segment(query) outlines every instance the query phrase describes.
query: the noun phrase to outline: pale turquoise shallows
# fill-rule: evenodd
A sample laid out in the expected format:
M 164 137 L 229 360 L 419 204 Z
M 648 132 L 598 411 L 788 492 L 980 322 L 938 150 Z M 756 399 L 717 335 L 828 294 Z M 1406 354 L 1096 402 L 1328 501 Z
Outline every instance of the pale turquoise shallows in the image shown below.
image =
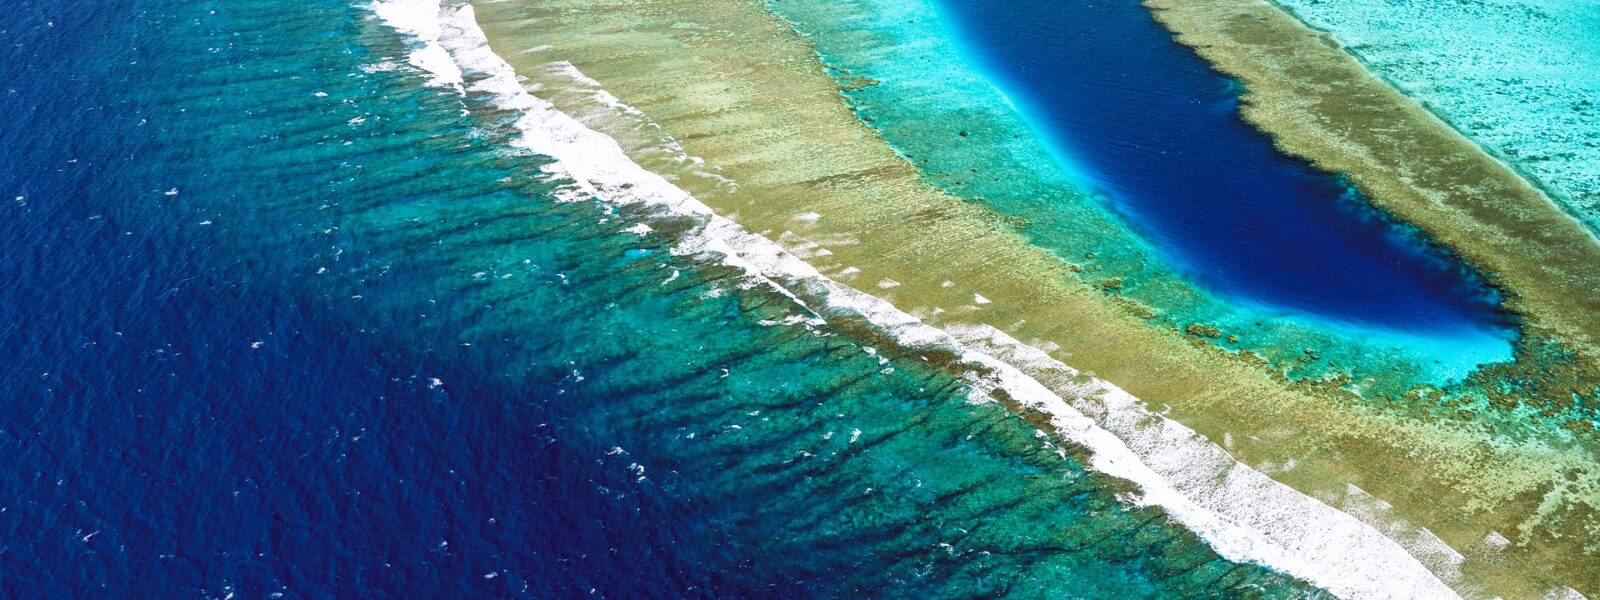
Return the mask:
M 1363 1 L 1347 0 L 1275 0 L 1310 25 L 1332 33 L 1375 72 L 1420 101 L 1459 130 L 1536 181 L 1593 231 L 1600 231 L 1600 0 L 1494 0 L 1470 1 L 1408 0 Z

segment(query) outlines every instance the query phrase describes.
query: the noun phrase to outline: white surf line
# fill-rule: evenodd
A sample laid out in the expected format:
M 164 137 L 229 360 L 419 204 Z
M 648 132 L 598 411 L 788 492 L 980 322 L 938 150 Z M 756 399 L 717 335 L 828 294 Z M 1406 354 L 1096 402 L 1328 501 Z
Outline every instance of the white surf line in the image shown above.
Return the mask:
M 824 314 L 858 314 L 910 349 L 954 352 L 970 365 L 975 399 L 990 400 L 993 390 L 1049 415 L 1058 435 L 1089 450 L 1091 469 L 1135 483 L 1142 491 L 1132 503 L 1159 506 L 1227 559 L 1265 565 L 1347 598 L 1445 598 L 1458 596 L 1414 557 L 1375 529 L 1232 460 L 1226 452 L 1177 424 L 1144 410 L 1138 401 L 1108 383 L 1096 380 L 1081 391 L 1103 396 L 1107 421 L 1156 420 L 1169 435 L 1136 437 L 1138 451 L 1017 367 L 961 343 L 951 333 L 931 326 L 877 298 L 827 278 L 771 240 L 744 230 L 658 175 L 634 164 L 614 140 L 585 126 L 524 89 L 513 68 L 491 50 L 470 6 L 441 7 L 438 0 L 378 0 L 373 11 L 393 28 L 414 39 L 419 51 L 437 55 L 436 46 L 445 50 L 455 66 L 433 74 L 438 86 L 455 84 L 449 75 L 460 71 L 466 90 L 488 95 L 499 108 L 519 112 L 517 147 L 555 160 L 544 169 L 552 177 L 575 182 L 562 193 L 569 202 L 595 198 L 614 205 L 648 207 L 665 216 L 694 216 L 702 226 L 686 234 L 674 251 L 741 268 L 748 274 L 748 285 L 770 285 L 807 307 L 810 298 Z M 1016 343 L 995 331 L 987 336 L 996 348 Z M 436 61 L 413 59 L 412 64 L 424 68 Z
M 408 56 L 409 63 L 428 74 L 428 85 L 436 87 L 451 87 L 462 93 L 463 75 L 459 67 L 440 43 L 442 21 L 439 17 L 440 0 L 382 0 L 370 4 L 369 8 L 388 26 L 412 38 L 415 44 Z
M 1405 547 L 1364 520 L 1301 493 L 1233 459 L 1226 450 L 1181 423 L 1150 411 L 1140 400 L 1109 382 L 1089 377 L 1032 346 L 1027 345 L 990 326 L 954 326 L 946 330 L 969 347 L 987 353 L 1047 384 L 1056 396 L 1093 419 L 1101 427 L 1116 436 L 1176 493 L 1227 521 L 1262 533 L 1291 553 L 1327 563 L 1329 570 L 1353 573 L 1370 572 L 1372 562 L 1402 559 L 1392 553 L 1397 550 L 1406 554 L 1404 562 L 1427 563 L 1430 572 L 1458 579 L 1464 557 L 1428 530 L 1418 527 L 1397 528 L 1392 532 L 1407 537 Z M 1374 498 L 1348 485 L 1346 504 Z M 1431 595 L 1435 592 L 1418 588 L 1419 595 Z M 1386 555 L 1365 555 L 1374 550 L 1390 553 Z
M 712 180 L 721 191 L 736 192 L 739 187 L 735 181 L 715 172 L 699 157 L 690 155 L 676 138 L 670 134 L 660 125 L 635 107 L 624 102 L 604 88 L 600 82 L 587 76 L 569 61 L 561 60 L 547 65 L 547 72 L 569 79 L 577 88 L 582 89 L 596 104 L 626 116 L 654 132 L 664 150 L 669 153 L 677 166 L 696 176 Z

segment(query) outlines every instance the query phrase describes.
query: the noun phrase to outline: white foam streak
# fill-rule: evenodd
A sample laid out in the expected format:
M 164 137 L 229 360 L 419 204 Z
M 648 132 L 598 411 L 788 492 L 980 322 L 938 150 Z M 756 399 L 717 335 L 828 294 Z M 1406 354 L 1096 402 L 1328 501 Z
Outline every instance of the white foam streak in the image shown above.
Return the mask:
M 595 198 L 611 204 L 647 207 L 665 216 L 694 216 L 701 224 L 673 248 L 676 254 L 698 256 L 745 270 L 748 285 L 769 285 L 824 316 L 861 316 L 909 350 L 952 352 L 970 366 L 975 399 L 987 401 L 997 390 L 1021 404 L 1049 415 L 1060 436 L 1089 450 L 1092 469 L 1137 484 L 1142 492 L 1134 502 L 1158 506 L 1207 541 L 1221 555 L 1231 560 L 1256 562 L 1306 580 L 1345 598 L 1440 598 L 1457 596 L 1414 557 L 1372 528 L 1233 460 L 1225 451 L 1181 425 L 1147 411 L 1138 400 L 1106 382 L 1080 377 L 1076 371 L 990 327 L 938 330 L 881 299 L 829 279 L 773 241 L 747 231 L 656 174 L 636 165 L 613 139 L 586 126 L 526 90 L 511 66 L 491 50 L 470 6 L 440 9 L 439 0 L 378 0 L 371 8 L 386 22 L 418 44 L 410 63 L 431 73 L 432 85 L 461 88 L 488 95 L 498 107 L 519 112 L 517 147 L 555 160 L 544 169 L 553 178 L 573 181 L 563 196 L 572 201 Z M 1048 388 L 1022 369 L 1078 379 L 1061 394 Z M 441 50 L 451 64 L 439 63 Z
M 1149 411 L 1137 398 L 1106 381 L 1081 376 L 1079 372 L 991 327 L 953 328 L 952 332 L 969 346 L 980 349 L 1058 384 L 1053 393 L 1023 400 L 1053 415 L 1060 415 L 1056 402 L 1068 402 L 1073 415 L 1084 415 L 1096 429 L 1092 436 L 1110 435 L 1139 462 L 1132 465 L 1115 448 L 1105 453 L 1108 462 L 1102 463 L 1100 446 L 1093 460 L 1095 469 L 1134 481 L 1144 487 L 1143 503 L 1172 508 L 1182 522 L 1210 542 L 1223 556 L 1245 556 L 1308 580 L 1343 597 L 1376 598 L 1436 598 L 1457 596 L 1417 560 L 1424 555 L 1435 572 L 1458 572 L 1463 557 L 1425 530 L 1420 530 L 1410 552 L 1368 524 L 1274 480 L 1238 462 L 1223 449 L 1182 424 Z M 1075 416 L 1061 419 L 1057 426 L 1086 428 Z
M 691 174 L 713 180 L 720 189 L 731 192 L 738 190 L 738 183 L 707 168 L 703 159 L 688 154 L 679 142 L 638 109 L 624 102 L 603 87 L 600 82 L 586 75 L 570 62 L 565 60 L 552 63 L 547 67 L 550 72 L 571 80 L 577 87 L 582 88 L 595 103 L 617 113 L 625 115 L 655 131 L 660 138 L 659 142 L 672 156 L 675 163 L 681 168 L 686 168 Z
M 451 56 L 439 43 L 441 32 L 441 0 L 381 0 L 370 5 L 369 9 L 390 27 L 410 37 L 415 45 L 408 58 L 409 63 L 430 75 L 429 84 L 436 87 L 451 86 L 459 92 L 464 79 L 461 70 Z

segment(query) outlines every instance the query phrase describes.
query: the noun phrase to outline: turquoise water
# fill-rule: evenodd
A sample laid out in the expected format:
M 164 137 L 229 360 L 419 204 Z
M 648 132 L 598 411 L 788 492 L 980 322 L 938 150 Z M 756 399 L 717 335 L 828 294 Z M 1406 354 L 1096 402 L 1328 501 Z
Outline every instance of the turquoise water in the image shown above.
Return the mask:
M 1589 0 L 1493 0 L 1478 2 L 1442 2 L 1427 0 L 1393 0 L 1382 2 L 1307 0 L 1275 0 L 1312 26 L 1331 32 L 1375 72 L 1420 101 L 1464 133 L 1541 184 L 1574 215 L 1595 231 L 1600 231 L 1600 2 Z
M 860 115 L 942 188 L 1016 218 L 1030 239 L 1079 267 L 1090 283 L 1114 282 L 1116 291 L 1149 307 L 1160 324 L 1216 326 L 1218 345 L 1263 353 L 1299 377 L 1347 368 L 1360 380 L 1441 383 L 1459 379 L 1479 365 L 1511 358 L 1512 324 L 1494 305 L 1499 296 L 1453 259 L 1407 228 L 1388 221 L 1337 180 L 1277 154 L 1266 139 L 1238 119 L 1234 85 L 1178 45 L 1138 5 L 1051 5 L 909 1 L 890 3 L 769 3 L 815 41 L 819 52 L 841 78 L 869 78 L 874 84 L 844 91 Z M 1304 361 L 1308 347 L 1319 360 Z
M 781 324 L 805 313 L 773 290 L 738 288 L 736 272 L 671 254 L 672 234 L 635 235 L 630 215 L 596 201 L 556 202 L 541 159 L 509 148 L 510 116 L 478 99 L 424 86 L 400 37 L 353 4 L 336 0 L 134 1 L 91 11 L 57 0 L 30 0 L 15 11 L 0 57 L 8 67 L 0 160 L 4 188 L 0 352 L 19 376 L 5 378 L 0 441 L 11 461 L 0 480 L 0 586 L 16 597 L 171 596 L 830 597 L 864 593 L 929 597 L 1294 597 L 1317 593 L 1260 566 L 1226 562 L 1159 511 L 1122 502 L 1126 486 L 1085 471 L 1073 448 L 1060 448 L 1000 405 L 970 403 L 966 385 L 914 357 L 878 356 L 838 327 Z

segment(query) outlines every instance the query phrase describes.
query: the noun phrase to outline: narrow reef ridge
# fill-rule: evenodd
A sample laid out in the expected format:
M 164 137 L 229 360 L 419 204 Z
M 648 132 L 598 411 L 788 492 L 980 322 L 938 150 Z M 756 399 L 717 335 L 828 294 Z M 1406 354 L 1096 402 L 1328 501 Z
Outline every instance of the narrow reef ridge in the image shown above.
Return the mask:
M 1268 1 L 1145 0 L 1157 20 L 1219 70 L 1242 81 L 1246 89 L 1241 103 L 1244 118 L 1272 137 L 1279 148 L 1330 171 L 1346 174 L 1380 208 L 1417 226 L 1486 273 L 1511 296 L 1506 306 L 1526 317 L 1530 326 L 1574 349 L 1592 375 L 1600 361 L 1600 300 L 1592 292 L 1600 287 L 1600 243 L 1543 192 L 1415 101 L 1367 70 L 1332 37 L 1310 27 Z

